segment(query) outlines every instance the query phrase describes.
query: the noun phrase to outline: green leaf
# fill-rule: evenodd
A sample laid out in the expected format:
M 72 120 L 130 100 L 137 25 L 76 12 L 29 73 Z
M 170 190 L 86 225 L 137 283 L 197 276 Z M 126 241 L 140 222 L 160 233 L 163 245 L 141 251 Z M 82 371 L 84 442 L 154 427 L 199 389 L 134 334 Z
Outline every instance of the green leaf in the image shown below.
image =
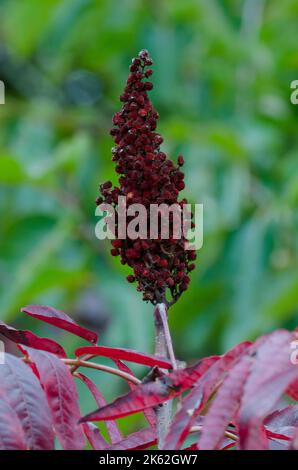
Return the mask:
M 27 181 L 28 177 L 26 173 L 21 165 L 17 160 L 10 156 L 0 155 L 0 183 L 9 184 L 14 184 L 23 183 Z

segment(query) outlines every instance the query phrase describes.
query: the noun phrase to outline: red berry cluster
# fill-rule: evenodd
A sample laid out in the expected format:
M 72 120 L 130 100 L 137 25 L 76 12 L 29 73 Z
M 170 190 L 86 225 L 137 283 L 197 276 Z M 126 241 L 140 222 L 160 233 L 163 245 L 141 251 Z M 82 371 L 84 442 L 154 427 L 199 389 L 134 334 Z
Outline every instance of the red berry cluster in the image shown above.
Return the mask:
M 96 200 L 98 205 L 104 202 L 112 205 L 117 208 L 118 196 L 126 196 L 127 205 L 138 203 L 149 209 L 150 204 L 169 204 L 178 203 L 181 207 L 187 203 L 186 199 L 178 201 L 179 192 L 184 189 L 184 175 L 179 169 L 184 163 L 183 156 L 178 156 L 177 166 L 160 150 L 160 146 L 163 141 L 162 136 L 155 131 L 159 116 L 148 97 L 147 92 L 152 89 L 153 85 L 150 81 L 146 81 L 153 73 L 152 69 L 146 68 L 153 63 L 147 50 L 142 50 L 137 57 L 133 59 L 124 92 L 119 98 L 123 104 L 121 111 L 116 113 L 113 118 L 114 126 L 110 132 L 116 145 L 112 150 L 112 159 L 116 165 L 116 171 L 119 175 L 119 187 L 114 187 L 110 181 L 100 184 L 101 197 Z M 169 303 L 175 302 L 182 292 L 186 290 L 190 280 L 188 273 L 193 270 L 195 266 L 192 262 L 196 257 L 196 252 L 184 249 L 184 238 L 178 239 L 143 239 L 131 240 L 113 239 L 111 254 L 115 256 L 120 255 L 122 264 L 128 264 L 135 272 L 127 277 L 129 282 L 137 281 L 138 285 L 137 289 L 143 292 L 143 299 L 154 303 L 166 301 L 166 291 L 170 292 L 172 298 Z

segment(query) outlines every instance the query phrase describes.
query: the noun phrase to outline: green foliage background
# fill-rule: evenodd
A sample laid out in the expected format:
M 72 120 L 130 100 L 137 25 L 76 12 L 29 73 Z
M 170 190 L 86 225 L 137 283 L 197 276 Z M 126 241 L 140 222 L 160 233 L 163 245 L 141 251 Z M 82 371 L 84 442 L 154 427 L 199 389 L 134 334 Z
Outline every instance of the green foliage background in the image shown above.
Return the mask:
M 77 340 L 24 317 L 19 308 L 26 303 L 44 303 L 64 310 L 86 325 L 97 329 L 104 344 L 151 351 L 153 346 L 152 310 L 124 279 L 127 272 L 109 253 L 109 244 L 97 241 L 94 234 L 96 219 L 94 213 L 98 184 L 107 179 L 116 181 L 110 156 L 112 141 L 108 134 L 113 113 L 121 107 L 118 98 L 123 88 L 131 58 L 142 48 L 148 48 L 155 62 L 153 101 L 160 114 L 159 130 L 164 138 L 163 148 L 174 160 L 180 152 L 185 156 L 186 195 L 191 201 L 204 204 L 204 242 L 189 290 L 171 311 L 170 321 L 178 357 L 190 361 L 203 355 L 219 353 L 236 342 L 281 327 L 293 328 L 297 325 L 298 275 L 297 252 L 298 152 L 297 107 L 290 103 L 290 82 L 298 77 L 297 0 L 38 0 L 0 0 L 0 77 L 6 84 L 6 104 L 0 107 L 0 318 L 23 328 L 33 328 L 37 333 L 61 339 L 69 350 L 78 344 Z M 108 400 L 119 392 L 120 382 L 102 375 L 97 379 Z M 137 418 L 121 420 L 121 426 L 127 431 L 135 428 Z M 90 411 L 94 405 L 84 394 L 83 411 Z

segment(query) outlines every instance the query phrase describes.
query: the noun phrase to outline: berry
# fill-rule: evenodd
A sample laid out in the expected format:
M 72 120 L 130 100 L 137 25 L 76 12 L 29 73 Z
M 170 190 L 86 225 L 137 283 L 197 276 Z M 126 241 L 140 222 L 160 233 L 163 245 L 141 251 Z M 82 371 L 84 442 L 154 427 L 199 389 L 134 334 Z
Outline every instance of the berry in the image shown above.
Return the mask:
M 179 166 L 183 166 L 184 164 L 184 159 L 182 155 L 179 155 L 177 161 Z
M 127 197 L 127 205 L 138 203 L 143 204 L 148 210 L 151 204 L 167 204 L 178 203 L 181 207 L 187 203 L 187 199 L 179 200 L 179 192 L 185 188 L 184 175 L 179 169 L 185 163 L 182 155 L 178 155 L 177 166 L 159 149 L 163 141 L 162 136 L 155 131 L 159 116 L 148 96 L 148 92 L 153 88 L 152 82 L 146 81 L 153 73 L 152 69 L 146 69 L 153 63 L 147 50 L 143 49 L 132 61 L 126 85 L 120 99 L 123 104 L 121 110 L 114 115 L 112 128 L 109 134 L 114 138 L 115 145 L 112 149 L 112 159 L 115 163 L 115 170 L 119 177 L 119 186 L 114 188 L 109 180 L 99 186 L 101 195 L 97 199 L 96 204 L 104 202 L 111 204 L 117 209 L 119 195 Z M 128 238 L 124 240 L 116 239 L 112 241 L 111 255 L 120 257 L 121 263 L 129 265 L 134 272 L 127 277 L 129 283 L 137 282 L 137 290 L 143 293 L 143 299 L 154 304 L 161 301 L 165 301 L 166 293 L 170 292 L 173 301 L 177 300 L 180 294 L 186 290 L 190 281 L 187 273 L 193 270 L 195 266 L 192 262 L 196 257 L 195 251 L 184 251 L 184 240 L 175 239 L 162 240 L 160 236 L 158 239 L 132 240 Z

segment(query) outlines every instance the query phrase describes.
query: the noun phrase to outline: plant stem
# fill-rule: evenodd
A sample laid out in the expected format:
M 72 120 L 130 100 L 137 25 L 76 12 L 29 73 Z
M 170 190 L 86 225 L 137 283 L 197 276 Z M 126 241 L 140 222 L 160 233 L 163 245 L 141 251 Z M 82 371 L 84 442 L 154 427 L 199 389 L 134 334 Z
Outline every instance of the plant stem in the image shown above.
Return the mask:
M 155 332 L 155 355 L 162 356 L 171 359 L 173 369 L 177 369 L 177 365 L 173 349 L 171 337 L 168 325 L 167 314 L 167 308 L 165 303 L 160 303 L 156 305 L 154 312 Z M 155 408 L 155 410 L 157 421 L 157 428 L 158 448 L 162 448 L 171 421 L 172 411 L 172 401 L 170 400 Z
M 141 381 L 132 375 L 123 371 L 107 366 L 100 364 L 99 364 L 78 359 L 61 359 L 65 364 L 71 366 L 75 366 L 75 370 L 79 367 L 83 367 L 90 368 L 98 370 L 112 374 L 120 377 L 135 384 L 136 385 L 140 385 Z
M 225 436 L 226 437 L 232 440 L 237 441 L 238 439 L 238 437 L 234 434 L 229 431 L 226 430 L 224 434 Z M 197 425 L 199 426 L 195 426 L 191 427 L 190 431 L 188 431 L 192 434 L 193 433 L 197 433 L 202 431 L 203 427 L 202 425 Z
M 87 354 L 83 356 L 79 359 L 82 361 L 85 360 L 83 361 L 88 361 L 94 357 L 95 356 L 91 354 Z M 70 368 L 72 374 L 74 374 L 78 368 L 80 366 L 77 364 L 73 366 L 72 365 L 71 370 Z
M 166 357 L 169 357 L 170 360 L 172 365 L 173 370 L 177 370 L 177 364 L 174 352 L 171 335 L 170 332 L 168 322 L 168 317 L 166 305 L 163 303 L 161 303 L 157 305 L 158 313 L 155 312 L 155 324 L 160 321 L 157 317 L 158 315 L 163 325 L 159 325 L 159 329 L 161 326 L 163 333 L 167 351 L 165 353 Z

